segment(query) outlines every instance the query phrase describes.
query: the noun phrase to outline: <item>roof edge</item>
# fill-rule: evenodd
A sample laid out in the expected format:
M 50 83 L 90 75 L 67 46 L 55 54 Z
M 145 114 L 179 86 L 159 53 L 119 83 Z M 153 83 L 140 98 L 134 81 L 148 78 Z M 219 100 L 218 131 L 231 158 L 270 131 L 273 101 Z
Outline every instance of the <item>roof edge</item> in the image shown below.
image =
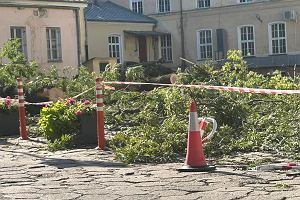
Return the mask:
M 0 0 L 0 6 L 6 6 L 15 7 L 19 6 L 28 7 L 35 7 L 40 6 L 47 7 L 51 7 L 70 8 L 84 8 L 88 5 L 86 0 L 60 0 L 62 1 L 56 0 L 17 0 L 13 2 L 8 0 Z
M 123 20 L 95 20 L 87 19 L 88 22 L 113 22 L 128 23 L 135 23 L 142 24 L 140 23 L 151 24 L 156 24 L 155 22 L 143 21 L 133 21 L 127 20 L 129 21 Z

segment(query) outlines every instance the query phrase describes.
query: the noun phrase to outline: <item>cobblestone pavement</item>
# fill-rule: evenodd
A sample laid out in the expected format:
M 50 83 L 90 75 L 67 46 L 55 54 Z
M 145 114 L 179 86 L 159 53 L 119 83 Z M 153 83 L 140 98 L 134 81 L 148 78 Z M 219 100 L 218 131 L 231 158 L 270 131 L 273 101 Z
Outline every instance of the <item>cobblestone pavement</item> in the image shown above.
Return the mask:
M 80 149 L 67 151 L 49 152 L 45 149 L 45 143 L 39 139 L 28 141 L 21 141 L 17 139 L 0 138 L 0 200 L 17 199 L 42 199 L 65 200 L 69 199 L 88 200 L 111 200 L 116 199 L 120 200 L 151 199 L 182 200 L 186 199 L 225 200 L 237 199 L 248 200 L 266 199 L 271 200 L 300 199 L 300 177 L 286 175 L 286 172 L 258 172 L 254 170 L 243 170 L 243 165 L 236 165 L 246 160 L 254 163 L 259 159 L 269 159 L 270 155 L 254 153 L 232 158 L 227 158 L 221 161 L 214 173 L 180 173 L 175 170 L 181 167 L 182 163 L 155 165 L 132 165 L 126 166 L 113 160 L 113 155 L 108 152 L 103 152 L 92 149 Z

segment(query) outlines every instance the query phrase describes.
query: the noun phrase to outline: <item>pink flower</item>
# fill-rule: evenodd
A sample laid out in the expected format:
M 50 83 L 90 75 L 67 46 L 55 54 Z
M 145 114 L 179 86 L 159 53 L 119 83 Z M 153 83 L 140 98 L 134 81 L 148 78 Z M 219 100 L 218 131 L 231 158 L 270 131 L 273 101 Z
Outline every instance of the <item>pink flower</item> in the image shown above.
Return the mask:
M 67 105 L 72 105 L 76 103 L 76 100 L 73 98 L 69 98 L 67 101 Z
M 90 105 L 92 103 L 88 100 L 85 100 L 84 103 L 84 105 Z
M 82 112 L 81 110 L 77 110 L 75 113 L 76 116 L 79 116 L 83 113 Z
M 5 100 L 5 106 L 9 109 L 11 106 L 12 101 L 10 97 L 8 95 Z

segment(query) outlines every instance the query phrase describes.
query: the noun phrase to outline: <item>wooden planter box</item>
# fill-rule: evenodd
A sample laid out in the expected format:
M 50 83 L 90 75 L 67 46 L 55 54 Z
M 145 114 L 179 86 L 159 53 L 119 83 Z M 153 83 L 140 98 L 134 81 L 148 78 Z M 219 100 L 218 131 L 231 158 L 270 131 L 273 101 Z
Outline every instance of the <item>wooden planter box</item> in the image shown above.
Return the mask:
M 1 112 L 0 110 L 0 136 L 8 136 L 19 135 L 19 118 L 18 113 L 17 111 L 13 112 Z
M 79 139 L 79 143 L 83 145 L 89 145 L 91 144 L 96 145 L 97 143 L 97 125 L 96 120 L 97 122 L 96 112 L 95 112 L 91 114 L 85 114 L 81 115 L 80 120 L 80 125 L 81 123 L 80 130 Z

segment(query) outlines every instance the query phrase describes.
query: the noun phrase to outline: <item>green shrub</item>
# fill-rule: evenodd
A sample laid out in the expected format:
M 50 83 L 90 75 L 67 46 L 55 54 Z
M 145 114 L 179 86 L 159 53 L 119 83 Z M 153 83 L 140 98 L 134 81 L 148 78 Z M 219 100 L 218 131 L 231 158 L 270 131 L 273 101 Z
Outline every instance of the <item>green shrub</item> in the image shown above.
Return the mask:
M 116 64 L 114 65 L 107 65 L 107 66 L 104 72 L 103 73 L 104 80 L 109 81 L 119 81 L 122 77 L 122 66 L 120 64 Z
M 170 162 L 178 159 L 183 154 L 185 150 L 186 140 L 186 133 L 187 131 L 186 120 L 179 120 L 174 117 L 163 120 L 165 121 L 161 125 L 157 124 L 156 126 L 146 125 L 142 125 L 135 128 L 129 129 L 124 132 L 120 132 L 115 135 L 111 143 L 116 154 L 116 158 L 124 162 L 129 163 L 161 163 Z
M 108 117 L 115 126 L 121 126 L 121 130 L 113 139 L 111 145 L 116 154 L 117 158 L 125 162 L 169 162 L 177 160 L 178 156 L 185 154 L 189 100 L 190 95 L 198 103 L 198 116 L 213 116 L 217 121 L 219 126 L 217 132 L 211 141 L 205 145 L 206 156 L 219 156 L 236 152 L 259 151 L 269 151 L 284 154 L 294 158 L 299 158 L 300 142 L 299 108 L 300 97 L 295 95 L 278 95 L 244 94 L 232 92 L 196 89 L 160 88 L 146 93 L 131 93 L 119 92 L 109 97 L 109 102 L 114 102 L 118 109 L 111 105 Z M 178 70 L 179 83 L 192 84 L 222 85 L 240 87 L 259 88 L 292 89 L 300 88 L 299 77 L 292 78 L 283 76 L 276 71 L 272 76 L 264 76 L 248 70 L 247 64 L 242 58 L 239 51 L 229 51 L 228 56 L 229 61 L 224 64 L 220 70 L 216 70 L 210 62 L 192 66 L 185 71 Z M 130 122 L 132 128 L 125 127 L 121 124 L 125 121 Z M 173 140 L 170 134 L 177 138 Z M 180 127 L 176 127 L 179 121 Z M 207 132 L 211 129 L 208 126 Z
M 87 68 L 83 67 L 80 67 L 78 76 L 68 81 L 65 87 L 66 89 L 66 96 L 71 97 L 73 97 L 85 91 L 89 90 L 88 92 L 77 98 L 79 99 L 95 99 L 95 89 L 92 89 L 95 87 L 96 81 L 95 83 L 96 75 L 95 73 L 90 73 Z
M 4 44 L 4 46 L 0 49 L 0 86 L 2 85 L 1 84 L 7 86 L 16 86 L 16 79 L 20 77 L 25 77 L 23 78 L 29 79 L 35 76 L 36 76 L 38 67 L 35 61 L 29 62 L 27 61 L 23 53 L 22 54 L 19 50 L 21 46 L 20 40 L 16 39 L 14 40 L 10 40 Z M 4 60 L 9 61 L 5 63 L 1 61 Z
M 126 81 L 139 82 L 141 82 L 145 81 L 144 67 L 142 66 L 135 66 L 137 67 L 132 67 L 128 68 L 125 74 L 126 78 Z
M 48 149 L 51 151 L 64 150 L 69 149 L 74 147 L 74 136 L 72 135 L 66 134 L 62 134 L 60 138 L 54 140 L 53 142 L 49 141 L 48 142 Z
M 13 101 L 10 97 L 6 97 L 4 100 L 0 100 L 0 113 L 16 112 L 18 109 L 18 105 L 17 101 Z
M 118 131 L 109 143 L 119 160 L 128 163 L 139 163 L 150 162 L 159 163 L 176 161 L 185 155 L 190 97 L 197 101 L 199 117 L 204 116 L 214 117 L 217 121 L 219 126 L 215 135 L 205 146 L 206 156 L 219 156 L 236 152 L 259 151 L 268 151 L 285 154 L 295 158 L 299 157 L 300 143 L 300 122 L 300 97 L 296 95 L 278 95 L 244 94 L 232 92 L 201 89 L 163 88 L 157 88 L 148 92 L 138 92 L 126 91 L 124 86 L 118 86 L 116 91 L 105 91 L 105 119 L 106 127 Z M 178 70 L 179 83 L 190 84 L 197 84 L 218 85 L 257 88 L 294 89 L 300 88 L 300 77 L 291 78 L 282 76 L 281 73 L 276 72 L 271 76 L 264 76 L 248 70 L 246 62 L 242 59 L 239 51 L 229 51 L 227 62 L 217 71 L 209 61 L 203 64 L 191 66 L 185 71 Z M 41 132 L 49 139 L 49 149 L 56 149 L 68 148 L 76 143 L 76 138 L 79 128 L 79 118 L 74 114 L 77 110 L 82 111 L 91 110 L 95 108 L 86 107 L 78 102 L 73 105 L 67 105 L 63 102 L 58 102 L 49 107 L 42 110 L 39 124 Z M 74 96 L 83 91 L 95 87 L 95 74 L 92 74 L 82 67 L 77 78 L 56 84 L 65 85 L 67 96 Z M 122 73 L 120 64 L 115 66 L 108 66 L 103 75 L 104 80 L 110 81 L 122 79 Z M 140 81 L 145 78 L 144 73 L 141 67 L 135 67 L 127 70 L 126 75 L 128 81 Z M 94 90 L 92 90 L 83 97 L 95 98 Z M 54 80 L 52 76 L 49 81 L 47 84 Z M 206 132 L 210 130 L 210 125 Z
M 79 116 L 84 113 L 88 114 L 94 111 L 95 107 L 88 101 L 83 102 L 77 102 L 73 99 L 70 98 L 64 102 L 59 101 L 53 104 L 49 107 L 44 107 L 41 111 L 40 115 L 40 119 L 38 123 L 40 131 L 47 139 L 49 142 L 49 148 L 53 150 L 58 146 L 58 149 L 67 148 L 77 143 L 78 136 L 80 128 L 80 121 Z

